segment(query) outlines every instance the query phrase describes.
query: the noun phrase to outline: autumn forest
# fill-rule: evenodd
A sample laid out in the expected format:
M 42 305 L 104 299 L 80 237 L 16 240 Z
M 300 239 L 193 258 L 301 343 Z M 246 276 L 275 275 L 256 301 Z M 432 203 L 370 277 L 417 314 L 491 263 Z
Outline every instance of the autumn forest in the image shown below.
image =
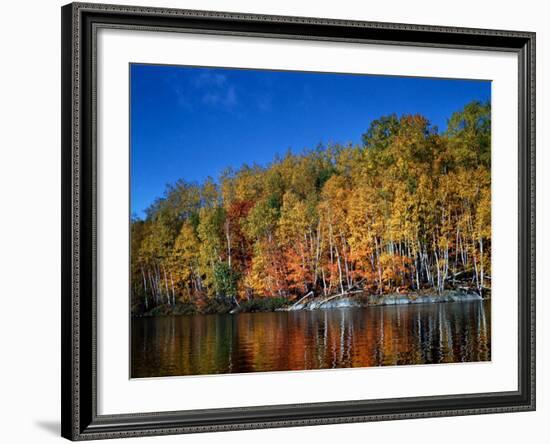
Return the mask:
M 236 169 L 227 169 L 201 183 L 189 182 L 183 178 L 167 186 L 165 194 L 150 205 L 143 216 L 131 219 L 131 302 L 133 315 L 221 313 L 237 309 L 245 311 L 266 311 L 288 307 L 306 296 L 320 298 L 344 295 L 368 295 L 372 298 L 390 294 L 443 294 L 448 291 L 465 291 L 485 297 L 490 296 L 491 278 L 491 111 L 489 103 L 474 101 L 449 116 L 447 128 L 441 132 L 421 115 L 385 115 L 367 124 L 360 144 L 336 144 L 320 145 L 298 153 L 290 150 L 265 165 L 248 164 Z

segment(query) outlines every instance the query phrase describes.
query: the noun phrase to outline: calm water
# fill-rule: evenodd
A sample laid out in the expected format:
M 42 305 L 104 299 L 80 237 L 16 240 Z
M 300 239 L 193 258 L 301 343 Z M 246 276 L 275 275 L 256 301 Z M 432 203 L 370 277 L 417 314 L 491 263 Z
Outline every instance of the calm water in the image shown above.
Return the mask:
M 205 315 L 132 319 L 132 378 L 147 377 L 315 369 L 484 361 L 491 360 L 490 302 L 472 302 L 337 309 L 326 310 L 225 315 Z

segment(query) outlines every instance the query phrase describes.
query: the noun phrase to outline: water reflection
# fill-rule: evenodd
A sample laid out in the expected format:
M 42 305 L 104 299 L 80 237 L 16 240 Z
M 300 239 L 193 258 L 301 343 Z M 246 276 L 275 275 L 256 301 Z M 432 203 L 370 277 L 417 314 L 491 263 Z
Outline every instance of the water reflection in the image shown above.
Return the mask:
M 490 302 L 475 302 L 357 308 L 229 315 L 190 316 L 132 319 L 132 378 L 164 376 L 339 368 L 483 361 L 490 361 Z

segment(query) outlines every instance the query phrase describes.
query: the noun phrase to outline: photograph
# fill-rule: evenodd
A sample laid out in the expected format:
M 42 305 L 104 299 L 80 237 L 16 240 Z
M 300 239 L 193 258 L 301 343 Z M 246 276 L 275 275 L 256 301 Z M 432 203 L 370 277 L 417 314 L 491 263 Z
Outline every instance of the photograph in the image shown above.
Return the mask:
M 228 374 L 486 362 L 491 362 L 491 81 L 363 74 L 129 63 L 130 168 L 130 240 L 129 293 L 116 296 L 129 299 L 130 333 L 130 378 Z

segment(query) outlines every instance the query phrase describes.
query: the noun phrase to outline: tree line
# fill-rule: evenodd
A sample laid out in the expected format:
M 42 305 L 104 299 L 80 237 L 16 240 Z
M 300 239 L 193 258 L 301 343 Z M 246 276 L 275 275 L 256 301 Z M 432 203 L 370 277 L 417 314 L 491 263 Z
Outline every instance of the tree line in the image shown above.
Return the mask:
M 131 223 L 131 286 L 133 311 L 144 312 L 158 305 L 174 306 L 181 302 L 200 304 L 213 299 L 232 300 L 235 304 L 259 297 L 294 299 L 309 293 L 326 296 L 354 291 L 378 294 L 429 289 L 439 293 L 450 288 L 464 287 L 482 294 L 490 290 L 491 254 L 491 112 L 489 103 L 472 102 L 450 116 L 446 131 L 440 132 L 422 115 L 388 115 L 373 121 L 358 145 L 334 144 L 276 158 L 267 166 L 245 165 L 236 170 L 226 169 L 217 180 L 209 178 L 200 184 L 179 180 L 167 187 L 164 195 L 149 207 L 144 218 L 133 217 Z

